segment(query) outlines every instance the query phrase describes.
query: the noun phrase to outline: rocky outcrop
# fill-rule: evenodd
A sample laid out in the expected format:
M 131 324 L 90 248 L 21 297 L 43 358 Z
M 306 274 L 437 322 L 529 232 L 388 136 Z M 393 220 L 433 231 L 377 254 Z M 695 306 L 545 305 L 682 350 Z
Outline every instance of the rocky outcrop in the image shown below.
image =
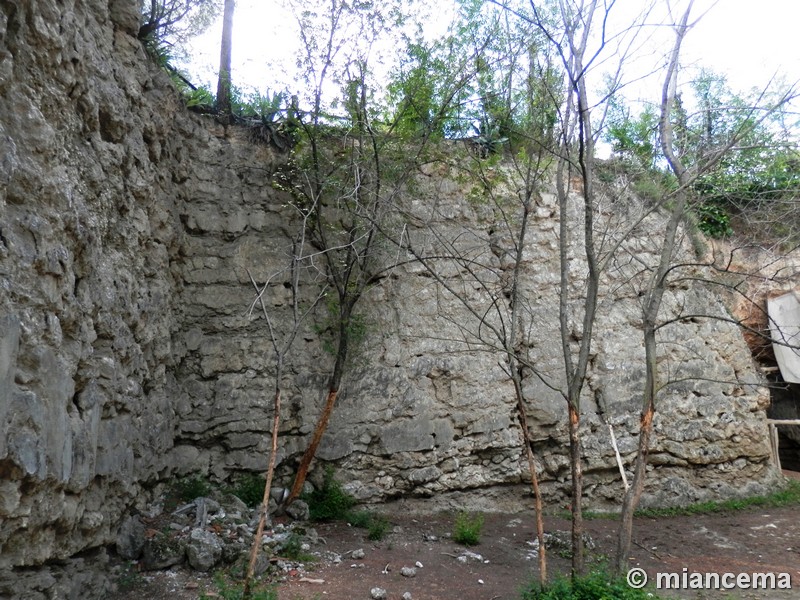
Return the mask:
M 137 4 L 134 0 L 39 2 L 0 2 L 0 428 L 0 592 L 25 590 L 25 598 L 102 598 L 109 583 L 88 566 L 103 563 L 131 509 L 142 508 L 161 483 L 191 472 L 222 478 L 239 471 L 263 471 L 267 461 L 274 369 L 263 320 L 247 311 L 254 298 L 249 272 L 260 283 L 283 268 L 294 221 L 285 197 L 271 185 L 281 159 L 265 147 L 249 143 L 246 132 L 185 112 L 165 76 L 152 66 L 136 38 Z M 511 387 L 496 357 L 449 342 L 469 318 L 416 263 L 399 266 L 363 299 L 368 335 L 318 455 L 321 461 L 335 461 L 349 491 L 365 502 L 414 497 L 475 508 L 523 508 L 529 502 Z M 739 331 L 723 322 L 699 318 L 663 329 L 664 364 L 676 380 L 660 399 L 647 503 L 671 504 L 762 491 L 775 482 L 764 421 L 766 402 Z M 607 428 L 613 424 L 624 458 L 632 454 L 642 373 L 637 301 L 613 278 L 630 276 L 621 265 L 607 280 L 584 405 L 587 493 L 600 506 L 617 500 L 621 489 Z M 554 317 L 557 251 L 553 197 L 543 192 L 533 224 L 524 285 L 531 309 L 531 355 L 554 386 L 560 385 L 558 334 Z M 330 362 L 311 322 L 299 337 L 286 371 L 278 479 L 288 480 L 316 419 Z M 545 490 L 551 498 L 562 498 L 568 477 L 564 400 L 530 373 L 524 384 Z M 504 241 L 493 238 L 496 215 L 477 204 L 449 172 L 420 180 L 414 210 L 437 205 L 441 231 L 469 229 L 487 257 Z M 694 305 L 725 315 L 720 299 L 700 285 L 671 289 L 667 311 Z M 270 309 L 279 316 L 290 300 L 282 279 L 270 288 Z M 646 234 L 629 241 L 630 255 L 654 256 Z
M 89 564 L 92 551 L 114 542 L 120 520 L 142 493 L 142 488 L 172 470 L 169 457 L 175 427 L 173 334 L 177 323 L 175 299 L 182 283 L 173 268 L 181 244 L 174 198 L 181 171 L 166 165 L 179 165 L 186 137 L 174 134 L 179 100 L 149 63 L 134 33 L 138 22 L 136 2 L 51 2 L 6 2 L 0 5 L 0 332 L 0 548 L 0 579 L 9 581 L 16 597 L 100 597 L 106 584 L 101 577 L 75 577 L 68 565 Z M 24 568 L 45 565 L 36 574 Z

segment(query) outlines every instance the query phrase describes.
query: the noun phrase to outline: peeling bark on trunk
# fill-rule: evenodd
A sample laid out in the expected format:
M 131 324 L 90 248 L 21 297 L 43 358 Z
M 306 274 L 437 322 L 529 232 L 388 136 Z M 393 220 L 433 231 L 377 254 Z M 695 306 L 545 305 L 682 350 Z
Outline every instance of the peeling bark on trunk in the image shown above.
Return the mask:
M 266 482 L 262 501 L 257 529 L 252 543 L 243 594 L 243 600 L 249 600 L 252 596 L 252 583 L 254 576 L 256 564 L 266 521 L 268 516 L 270 493 L 275 468 L 278 445 L 278 434 L 280 419 L 281 391 L 278 387 L 275 393 L 273 426 L 271 440 L 271 452 L 266 477 Z M 280 381 L 279 371 L 277 381 Z
M 529 433 L 527 415 L 523 402 L 523 398 L 521 394 L 521 387 L 517 376 L 514 381 L 517 392 L 518 404 L 517 402 L 518 418 L 521 426 L 531 480 L 531 484 L 535 502 L 536 522 L 537 538 L 539 545 L 538 561 L 540 572 L 539 581 L 543 585 L 547 582 L 547 575 L 546 549 L 544 536 L 543 513 L 543 506 L 532 446 Z
M 652 430 L 652 424 L 655 407 L 652 403 L 640 417 L 640 429 L 633 483 L 624 496 L 620 528 L 618 534 L 618 542 L 615 569 L 616 574 L 623 574 L 627 569 L 632 537 L 633 517 L 644 489 L 645 474 L 647 463 L 647 459 Z
M 323 410 L 315 426 L 311 441 L 302 458 L 293 484 L 285 503 L 287 505 L 294 501 L 301 494 L 311 463 L 316 455 L 317 450 L 324 434 L 327 429 L 337 399 L 340 386 L 347 362 L 350 345 L 350 322 L 354 307 L 360 295 L 344 298 L 340 293 L 340 306 L 344 307 L 339 314 L 338 333 L 338 344 L 335 363 L 329 382 L 326 400 Z
M 332 389 L 328 391 L 325 405 L 315 428 L 311 441 L 302 458 L 291 490 L 286 500 L 286 504 L 293 502 L 301 494 L 311 462 L 315 456 L 323 435 L 327 429 L 328 424 L 335 405 L 338 394 L 338 389 Z
M 581 449 L 579 432 L 580 420 L 580 415 L 570 402 L 569 409 L 569 429 L 572 484 L 572 529 L 571 533 L 572 553 L 572 577 L 581 576 L 584 572 L 583 518 L 582 513 L 582 478 Z
M 643 491 L 653 419 L 656 406 L 656 398 L 659 388 L 656 332 L 661 304 L 667 287 L 667 280 L 677 247 L 676 236 L 686 208 L 689 178 L 685 167 L 673 150 L 673 127 L 669 116 L 675 98 L 678 63 L 682 42 L 689 28 L 688 21 L 694 1 L 690 0 L 680 22 L 676 27 L 676 37 L 662 90 L 661 111 L 659 126 L 662 150 L 678 180 L 679 187 L 665 232 L 658 263 L 648 286 L 643 312 L 643 334 L 645 350 L 645 380 L 640 421 L 641 425 L 634 470 L 634 481 L 624 497 L 619 533 L 615 569 L 620 576 L 626 569 L 631 545 L 633 516 Z

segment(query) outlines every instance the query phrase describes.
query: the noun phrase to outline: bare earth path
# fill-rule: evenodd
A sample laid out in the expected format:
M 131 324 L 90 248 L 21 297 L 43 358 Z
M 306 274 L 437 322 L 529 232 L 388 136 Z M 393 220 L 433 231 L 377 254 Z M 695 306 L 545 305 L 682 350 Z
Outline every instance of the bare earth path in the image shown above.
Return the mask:
M 519 587 L 536 576 L 537 563 L 529 543 L 534 538 L 534 524 L 530 514 L 487 514 L 480 544 L 468 550 L 450 540 L 454 517 L 445 513 L 429 516 L 417 516 L 399 511 L 387 514 L 395 529 L 380 542 L 367 541 L 365 531 L 342 523 L 320 524 L 315 527 L 324 542 L 310 549 L 318 560 L 299 569 L 290 567 L 277 586 L 280 600 L 370 600 L 372 588 L 383 587 L 389 600 L 399 600 L 408 592 L 413 600 L 519 600 Z M 653 579 L 656 572 L 718 572 L 722 573 L 785 572 L 791 574 L 792 591 L 748 590 L 688 590 L 660 592 L 664 597 L 691 598 L 779 599 L 800 598 L 800 507 L 756 509 L 723 514 L 636 520 L 631 566 L 643 567 Z M 134 578 L 133 587 L 112 597 L 117 600 L 196 600 L 203 591 L 214 593 L 216 589 L 210 577 L 179 569 L 160 573 L 144 573 Z M 593 558 L 600 561 L 613 553 L 617 522 L 613 520 L 589 520 L 585 526 L 594 543 Z M 565 552 L 554 548 L 549 555 L 550 572 L 566 573 L 570 564 Z M 547 518 L 546 531 L 568 531 L 570 522 L 561 518 Z M 401 573 L 403 566 L 416 569 L 413 578 Z

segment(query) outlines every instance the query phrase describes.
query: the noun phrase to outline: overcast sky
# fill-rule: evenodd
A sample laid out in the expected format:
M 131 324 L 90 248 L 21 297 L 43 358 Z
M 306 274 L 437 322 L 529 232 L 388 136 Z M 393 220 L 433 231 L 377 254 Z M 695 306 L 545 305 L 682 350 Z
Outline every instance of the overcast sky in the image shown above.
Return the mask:
M 703 66 L 726 75 L 735 90 L 742 91 L 764 86 L 776 72 L 784 74 L 788 81 L 800 80 L 800 47 L 797 30 L 800 19 L 800 0 L 717 0 L 696 0 L 694 14 L 699 15 L 711 7 L 686 39 L 682 63 Z M 245 89 L 275 90 L 289 84 L 299 42 L 293 17 L 280 9 L 280 0 L 238 0 L 234 21 L 233 76 L 234 83 Z M 194 81 L 211 84 L 215 89 L 221 24 L 217 23 L 194 44 L 191 71 Z M 637 10 L 642 0 L 618 0 L 616 10 L 623 21 L 627 11 Z M 448 19 L 434 17 L 427 20 L 441 29 Z M 664 31 L 663 48 L 667 47 L 672 40 Z

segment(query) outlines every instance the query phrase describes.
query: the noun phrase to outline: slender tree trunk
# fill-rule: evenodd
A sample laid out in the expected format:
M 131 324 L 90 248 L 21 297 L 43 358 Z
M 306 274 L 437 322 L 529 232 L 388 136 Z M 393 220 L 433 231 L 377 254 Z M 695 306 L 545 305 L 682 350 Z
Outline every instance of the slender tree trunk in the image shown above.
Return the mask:
M 322 438 L 326 430 L 337 399 L 338 393 L 338 389 L 330 389 L 328 392 L 325 405 L 315 427 L 311 441 L 303 455 L 292 487 L 286 500 L 286 504 L 293 502 L 301 494 L 311 462 L 312 462 Z
M 645 347 L 646 381 L 642 410 L 640 417 L 640 430 L 634 469 L 634 475 L 632 484 L 625 494 L 623 501 L 621 520 L 618 535 L 615 569 L 616 574 L 622 574 L 627 571 L 632 537 L 633 517 L 643 491 L 649 446 L 652 430 L 652 423 L 655 410 L 656 380 L 657 371 L 655 329 L 652 323 L 647 323 L 645 327 Z
M 515 390 L 518 419 L 520 423 L 535 501 L 537 536 L 539 547 L 538 557 L 540 573 L 540 581 L 543 586 L 547 579 L 546 549 L 544 536 L 543 509 L 532 445 L 530 438 L 522 384 L 522 377 L 519 366 L 521 361 L 517 344 L 517 335 L 519 327 L 520 299 L 520 285 L 521 271 L 527 232 L 527 226 L 531 211 L 533 191 L 528 182 L 522 206 L 522 215 L 519 232 L 516 243 L 515 260 L 510 297 L 511 307 L 511 318 L 510 335 L 505 341 L 509 369 Z
M 582 497 L 582 479 L 581 448 L 579 432 L 580 420 L 579 414 L 571 402 L 569 408 L 569 429 L 572 487 L 572 503 L 571 507 L 572 517 L 571 543 L 572 547 L 572 577 L 583 575 L 585 568 L 583 534 Z
M 680 158 L 676 156 L 673 146 L 673 128 L 670 116 L 675 97 L 678 63 L 682 42 L 689 28 L 688 19 L 694 3 L 690 0 L 680 22 L 676 27 L 676 37 L 662 90 L 661 111 L 659 126 L 662 150 L 678 180 L 679 187 L 665 232 L 658 264 L 650 281 L 643 312 L 646 378 L 640 420 L 641 424 L 634 471 L 634 481 L 624 497 L 615 564 L 616 571 L 621 574 L 626 569 L 631 545 L 633 516 L 644 488 L 649 445 L 658 387 L 657 343 L 655 335 L 660 308 L 667 285 L 667 278 L 676 248 L 676 237 L 679 225 L 683 219 L 687 200 L 686 188 L 689 182 L 687 171 Z
M 224 9 L 223 23 L 217 91 L 216 106 L 218 112 L 225 115 L 230 115 L 231 111 L 231 69 L 232 47 L 233 18 L 235 5 L 235 0 L 225 0 Z
M 281 370 L 279 366 L 276 378 L 276 388 L 274 400 L 274 414 L 271 441 L 271 452 L 266 475 L 266 482 L 260 512 L 258 524 L 252 544 L 244 587 L 243 600 L 249 600 L 252 596 L 252 583 L 254 576 L 256 564 L 266 521 L 268 517 L 270 494 L 275 467 L 278 447 L 278 434 L 280 419 L 281 398 L 280 381 Z
M 338 392 L 348 355 L 349 339 L 349 324 L 351 308 L 340 316 L 339 331 L 339 339 L 335 364 L 329 383 L 327 397 L 323 410 L 318 419 L 309 445 L 303 455 L 293 484 L 285 503 L 287 505 L 294 501 L 301 493 L 311 464 L 315 456 L 322 438 L 328 426 L 338 396 Z
M 513 377 L 517 401 L 517 412 L 523 437 L 528 465 L 531 478 L 531 484 L 535 502 L 536 522 L 537 537 L 539 546 L 538 561 L 540 573 L 539 578 L 542 585 L 546 584 L 547 576 L 546 549 L 544 536 L 543 513 L 543 506 L 532 446 L 528 426 L 527 416 L 519 373 L 517 372 Z

